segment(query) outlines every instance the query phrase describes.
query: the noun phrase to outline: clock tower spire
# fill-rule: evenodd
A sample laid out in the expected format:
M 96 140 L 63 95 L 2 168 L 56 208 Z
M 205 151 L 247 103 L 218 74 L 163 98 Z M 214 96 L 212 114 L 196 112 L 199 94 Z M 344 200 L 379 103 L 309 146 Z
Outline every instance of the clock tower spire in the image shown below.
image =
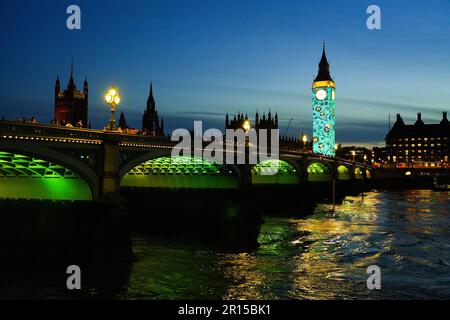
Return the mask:
M 335 84 L 330 74 L 330 67 L 326 55 L 324 42 L 321 60 L 320 59 L 318 73 L 312 85 L 312 96 L 313 118 L 313 153 L 329 156 L 334 156 L 335 152 L 334 148 L 335 144 Z

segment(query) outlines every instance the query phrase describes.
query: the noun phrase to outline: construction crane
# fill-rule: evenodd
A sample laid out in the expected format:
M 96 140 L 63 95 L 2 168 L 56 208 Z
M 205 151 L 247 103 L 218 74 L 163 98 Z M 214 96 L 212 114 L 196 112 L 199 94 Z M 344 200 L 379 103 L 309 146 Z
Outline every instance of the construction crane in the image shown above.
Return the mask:
M 293 120 L 292 116 L 289 121 L 288 125 L 286 129 L 285 135 L 287 138 L 288 131 Z

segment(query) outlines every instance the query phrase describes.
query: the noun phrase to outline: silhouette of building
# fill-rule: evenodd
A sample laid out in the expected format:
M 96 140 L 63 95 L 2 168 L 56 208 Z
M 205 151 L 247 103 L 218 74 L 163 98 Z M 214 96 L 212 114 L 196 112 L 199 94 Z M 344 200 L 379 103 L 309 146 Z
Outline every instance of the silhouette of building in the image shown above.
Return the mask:
M 278 117 L 277 112 L 273 118 L 270 110 L 266 118 L 265 112 L 261 118 L 257 111 L 255 115 L 254 122 L 250 121 L 251 125 L 257 132 L 261 129 L 268 129 L 266 130 L 274 129 L 278 129 Z M 228 113 L 226 114 L 225 127 L 227 129 L 231 129 L 235 130 L 240 128 L 242 129 L 245 121 L 249 121 L 248 115 L 244 115 L 243 113 L 239 113 L 230 120 Z
M 335 84 L 330 74 L 330 70 L 325 51 L 325 43 L 324 45 L 321 60 L 320 59 L 318 73 L 313 83 L 312 88 L 313 99 L 312 103 L 313 111 L 313 152 L 319 154 L 330 156 L 334 156 L 335 154 Z
M 71 70 L 69 82 L 67 88 L 62 92 L 59 77 L 57 76 L 55 87 L 55 95 L 54 120 L 53 122 L 57 125 L 70 125 L 80 127 L 86 127 L 88 124 L 88 83 L 86 77 L 85 79 L 82 91 L 78 90 L 75 84 L 73 76 L 73 60 L 71 66 Z
M 122 129 L 120 130 L 124 130 L 128 129 L 128 127 L 124 114 L 123 110 L 120 115 L 119 122 L 119 123 L 118 127 Z
M 439 124 L 425 124 L 421 117 L 421 113 L 418 113 L 416 124 L 408 125 L 405 124 L 400 114 L 397 114 L 397 119 L 393 126 L 390 130 L 386 137 L 386 145 L 387 161 L 398 166 L 406 166 L 406 167 L 423 165 L 424 167 L 448 166 L 449 162 L 449 153 L 450 125 L 447 116 L 447 112 L 443 112 L 443 117 Z
M 147 106 L 142 118 L 142 135 L 159 136 L 164 136 L 164 120 L 159 121 L 158 114 L 156 110 L 156 105 L 153 93 L 152 83 L 151 82 L 149 96 L 147 102 Z

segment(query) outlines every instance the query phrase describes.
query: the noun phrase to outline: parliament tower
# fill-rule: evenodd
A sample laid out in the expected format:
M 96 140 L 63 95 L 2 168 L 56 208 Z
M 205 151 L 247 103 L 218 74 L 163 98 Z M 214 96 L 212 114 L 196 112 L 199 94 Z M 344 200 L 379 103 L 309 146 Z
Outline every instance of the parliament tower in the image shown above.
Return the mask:
M 164 136 L 164 119 L 159 120 L 158 112 L 156 110 L 156 105 L 155 100 L 153 94 L 153 88 L 151 82 L 149 96 L 147 101 L 147 105 L 142 118 L 142 132 L 144 135 L 157 136 Z
M 335 84 L 330 75 L 330 70 L 325 51 L 325 45 L 324 45 L 321 59 L 319 63 L 319 69 L 318 74 L 313 83 L 312 88 L 313 125 L 313 153 L 329 156 L 335 156 Z
M 71 66 L 71 70 L 69 82 L 67 88 L 62 92 L 59 77 L 57 76 L 55 87 L 54 99 L 55 103 L 54 112 L 54 123 L 57 125 L 65 125 L 69 124 L 75 127 L 87 127 L 88 123 L 88 84 L 86 79 L 85 79 L 82 91 L 78 90 L 75 84 L 73 76 L 73 60 Z

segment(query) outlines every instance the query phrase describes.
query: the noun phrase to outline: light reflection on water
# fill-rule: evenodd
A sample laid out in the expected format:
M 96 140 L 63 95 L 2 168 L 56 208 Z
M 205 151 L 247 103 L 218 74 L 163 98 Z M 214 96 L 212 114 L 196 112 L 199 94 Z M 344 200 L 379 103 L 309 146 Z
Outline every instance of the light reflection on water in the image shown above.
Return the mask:
M 259 239 L 261 247 L 252 253 L 228 254 L 175 245 L 170 249 L 147 242 L 143 239 L 135 239 L 135 246 L 141 259 L 132 269 L 129 286 L 122 298 L 149 298 L 270 299 L 333 299 L 450 298 L 450 216 L 449 193 L 421 190 L 398 192 L 370 192 L 362 202 L 360 197 L 348 197 L 332 214 L 330 205 L 319 205 L 312 216 L 300 219 L 266 217 Z M 382 273 L 382 290 L 372 292 L 366 288 L 367 267 L 374 264 L 380 266 Z
M 258 249 L 248 253 L 222 253 L 199 244 L 156 238 L 133 237 L 133 249 L 139 260 L 129 265 L 121 266 L 112 265 L 83 269 L 84 280 L 82 293 L 69 293 L 65 288 L 65 273 L 59 278 L 46 277 L 23 279 L 19 276 L 12 281 L 6 273 L 0 280 L 0 297 L 57 298 L 173 299 L 391 299 L 450 298 L 450 192 L 419 191 L 369 192 L 362 202 L 360 197 L 347 197 L 342 205 L 336 206 L 336 212 L 332 214 L 330 205 L 318 205 L 313 215 L 303 218 L 284 218 L 266 217 L 258 240 L 261 245 Z M 367 267 L 374 264 L 382 269 L 382 290 L 371 291 L 366 288 Z

